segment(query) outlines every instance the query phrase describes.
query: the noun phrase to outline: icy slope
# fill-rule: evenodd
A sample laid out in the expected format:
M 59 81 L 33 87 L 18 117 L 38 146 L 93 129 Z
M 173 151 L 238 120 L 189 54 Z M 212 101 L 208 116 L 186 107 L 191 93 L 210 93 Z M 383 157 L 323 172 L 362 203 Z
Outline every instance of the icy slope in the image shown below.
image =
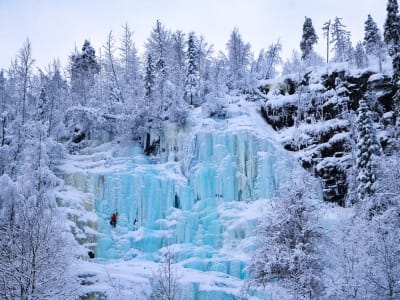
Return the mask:
M 254 104 L 235 99 L 229 108 L 228 118 L 223 120 L 202 117 L 201 108 L 195 109 L 185 130 L 177 130 L 174 126 L 167 127 L 161 140 L 161 153 L 158 161 L 153 161 L 146 156 L 135 142 L 117 140 L 110 143 L 87 149 L 85 154 L 72 156 L 61 166 L 68 189 L 59 195 L 71 208 L 70 217 L 77 225 L 72 227 L 82 243 L 94 250 L 97 262 L 110 263 L 116 260 L 159 261 L 161 248 L 170 246 L 180 267 L 209 272 L 208 280 L 220 280 L 216 274 L 225 274 L 224 278 L 244 279 L 246 274 L 244 269 L 254 249 L 253 231 L 257 220 L 263 214 L 265 202 L 273 196 L 280 182 L 287 179 L 294 168 L 299 168 L 295 160 L 277 144 L 275 133 L 259 115 Z M 110 226 L 109 219 L 114 210 L 120 214 L 115 229 Z M 199 276 L 185 277 L 185 281 L 199 285 Z M 191 287 L 184 298 L 189 299 L 200 292 Z M 221 299 L 221 293 L 203 299 Z M 241 284 L 233 284 L 233 290 L 237 292 Z M 224 291 L 225 295 L 233 293 Z

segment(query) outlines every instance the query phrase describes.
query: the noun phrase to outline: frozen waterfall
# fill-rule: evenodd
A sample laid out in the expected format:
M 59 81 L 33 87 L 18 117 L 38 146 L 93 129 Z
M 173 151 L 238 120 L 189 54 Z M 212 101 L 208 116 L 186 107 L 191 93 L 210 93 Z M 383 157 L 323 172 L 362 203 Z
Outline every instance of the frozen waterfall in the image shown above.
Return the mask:
M 257 220 L 264 212 L 264 205 L 275 193 L 280 181 L 288 179 L 293 168 L 298 168 L 297 163 L 272 137 L 273 132 L 256 113 L 237 113 L 227 120 L 200 119 L 183 129 L 178 130 L 172 125 L 165 130 L 160 145 L 160 155 L 157 161 L 145 155 L 137 143 L 130 141 L 115 141 L 88 149 L 83 155 L 71 157 L 63 172 L 66 184 L 72 185 L 82 193 L 82 198 L 90 198 L 82 208 L 96 216 L 81 226 L 82 236 L 87 231 L 92 238 L 85 242 L 96 252 L 96 259 L 100 261 L 141 259 L 159 261 L 159 249 L 168 246 L 173 248 L 174 257 L 183 267 L 203 271 L 216 271 L 241 279 L 246 277 L 244 269 L 255 247 L 253 233 Z M 109 226 L 110 216 L 115 211 L 119 215 L 116 228 Z

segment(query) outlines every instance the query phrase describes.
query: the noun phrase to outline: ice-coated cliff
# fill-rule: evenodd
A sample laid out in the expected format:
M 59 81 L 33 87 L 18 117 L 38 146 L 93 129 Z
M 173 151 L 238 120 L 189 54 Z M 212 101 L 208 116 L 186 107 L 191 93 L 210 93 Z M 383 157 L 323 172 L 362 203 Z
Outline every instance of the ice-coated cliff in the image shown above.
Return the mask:
M 153 263 L 160 260 L 160 249 L 171 248 L 178 267 L 202 274 L 209 274 L 208 278 L 228 280 L 232 277 L 232 287 L 223 282 L 224 289 L 217 284 L 205 287 L 198 281 L 199 276 L 185 276 L 182 291 L 186 291 L 185 299 L 228 299 L 239 292 L 240 284 L 246 276 L 245 267 L 255 247 L 253 234 L 258 218 L 263 215 L 265 202 L 273 196 L 280 182 L 288 179 L 293 170 L 299 168 L 295 160 L 277 143 L 274 131 L 265 123 L 251 103 L 238 101 L 230 106 L 228 119 L 215 119 L 202 117 L 201 108 L 196 109 L 184 130 L 171 126 L 166 127 L 160 143 L 160 152 L 158 158 L 146 156 L 136 142 L 116 139 L 108 143 L 90 147 L 78 155 L 70 156 L 61 167 L 66 184 L 59 196 L 67 207 L 73 233 L 84 246 L 95 251 L 96 258 L 93 263 L 108 264 L 126 262 L 132 264 L 136 261 Z M 109 223 L 112 212 L 118 212 L 117 228 L 112 228 Z

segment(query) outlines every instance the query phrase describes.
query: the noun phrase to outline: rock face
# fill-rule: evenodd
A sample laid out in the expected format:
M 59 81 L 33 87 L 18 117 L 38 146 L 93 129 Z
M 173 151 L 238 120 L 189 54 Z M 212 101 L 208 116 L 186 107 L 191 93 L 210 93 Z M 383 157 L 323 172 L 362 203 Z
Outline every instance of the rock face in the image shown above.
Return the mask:
M 282 136 L 285 149 L 299 153 L 299 159 L 303 167 L 313 171 L 316 176 L 320 178 L 325 200 L 344 206 L 349 199 L 349 171 L 355 163 L 354 153 L 356 143 L 355 130 L 358 106 L 361 99 L 368 99 L 383 150 L 389 151 L 393 144 L 390 133 L 394 123 L 392 110 L 393 106 L 393 96 L 396 91 L 389 76 L 368 71 L 357 74 L 350 74 L 345 70 L 336 70 L 320 75 L 309 73 L 305 74 L 301 80 L 285 79 L 281 83 L 260 87 L 259 90 L 266 95 L 266 100 L 260 109 L 265 120 Z

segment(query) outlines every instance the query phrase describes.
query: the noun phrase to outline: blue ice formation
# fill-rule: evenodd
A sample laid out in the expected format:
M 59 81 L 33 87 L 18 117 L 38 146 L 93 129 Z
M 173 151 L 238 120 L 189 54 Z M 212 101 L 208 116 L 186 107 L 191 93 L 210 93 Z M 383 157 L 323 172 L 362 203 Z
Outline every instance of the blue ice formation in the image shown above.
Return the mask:
M 178 130 L 172 126 L 165 130 L 161 140 L 159 160 L 155 161 L 144 154 L 140 146 L 135 142 L 114 144 L 111 156 L 105 159 L 103 165 L 89 168 L 82 174 L 75 174 L 69 178 L 69 184 L 84 185 L 80 189 L 94 194 L 95 210 L 98 217 L 95 229 L 98 233 L 95 252 L 97 258 L 106 260 L 143 258 L 157 261 L 159 257 L 158 252 L 162 247 L 173 246 L 175 259 L 185 267 L 205 271 L 216 271 L 242 279 L 246 277 L 245 267 L 254 249 L 254 230 L 264 201 L 268 201 L 275 193 L 280 182 L 288 179 L 293 168 L 298 168 L 295 160 L 272 140 L 260 136 L 250 129 L 237 127 L 233 130 L 220 119 L 210 126 L 199 126 L 190 129 Z M 119 218 L 115 229 L 109 223 L 112 212 L 118 212 Z M 77 175 L 81 180 L 72 180 Z
M 156 163 L 150 161 L 135 142 L 126 147 L 124 153 L 109 159 L 110 172 L 106 170 L 97 175 L 95 194 L 96 202 L 96 212 L 99 217 L 97 228 L 100 234 L 97 240 L 97 257 L 111 259 L 135 257 L 138 252 L 152 259 L 153 254 L 163 247 L 176 244 L 181 245 L 175 253 L 178 260 L 187 262 L 187 266 L 195 269 L 221 271 L 240 278 L 244 276 L 243 270 L 245 262 L 220 253 L 238 250 L 247 252 L 249 244 L 243 242 L 252 237 L 256 219 L 251 217 L 235 216 L 234 211 L 240 211 L 247 204 L 259 199 L 268 199 L 273 196 L 280 181 L 289 175 L 287 171 L 292 167 L 292 158 L 288 159 L 283 151 L 277 151 L 276 146 L 267 139 L 261 139 L 249 130 L 231 131 L 227 129 L 200 130 L 168 149 L 168 145 L 161 145 L 164 161 Z M 117 228 L 113 229 L 109 224 L 109 218 L 114 211 L 119 213 Z M 181 159 L 177 160 L 174 152 L 181 152 Z M 174 137 L 166 137 L 168 141 Z

